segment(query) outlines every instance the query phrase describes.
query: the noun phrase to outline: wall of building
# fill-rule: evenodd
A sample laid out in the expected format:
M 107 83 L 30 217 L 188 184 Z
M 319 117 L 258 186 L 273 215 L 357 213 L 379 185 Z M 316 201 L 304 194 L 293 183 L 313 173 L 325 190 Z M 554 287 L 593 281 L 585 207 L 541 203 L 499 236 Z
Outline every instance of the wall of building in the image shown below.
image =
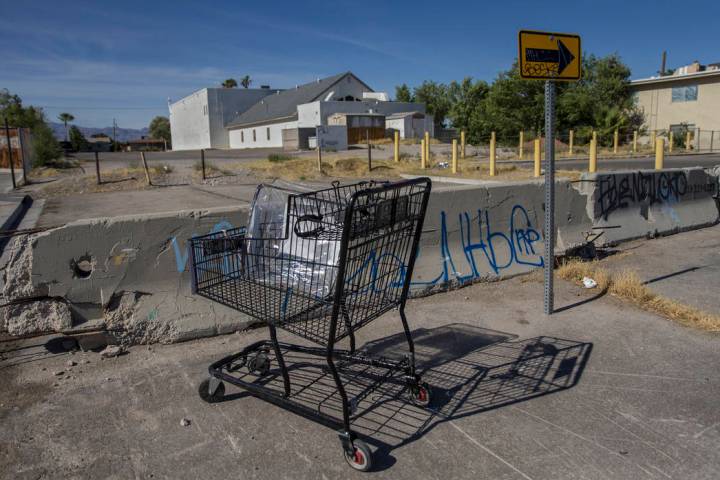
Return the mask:
M 208 90 L 208 95 L 210 130 L 210 142 L 212 148 L 229 148 L 230 146 L 228 130 L 224 127 L 241 113 L 245 111 L 268 95 L 275 94 L 276 90 L 266 89 L 253 89 L 235 88 L 231 89 L 223 88 L 213 88 Z
M 632 89 L 636 93 L 637 103 L 644 113 L 647 127 L 652 130 L 666 130 L 672 125 L 687 123 L 704 130 L 720 130 L 720 80 L 720 76 L 706 77 L 670 80 L 661 83 L 641 84 L 632 85 Z M 697 101 L 672 102 L 672 87 L 678 87 L 698 85 Z
M 237 128 L 229 130 L 229 142 L 230 148 L 238 149 L 257 148 L 279 148 L 283 146 L 282 141 L 282 129 L 288 129 L 297 128 L 299 122 L 295 121 L 284 122 L 245 128 Z M 253 140 L 253 130 L 255 133 L 255 140 Z M 268 140 L 268 128 L 270 133 L 270 137 Z
M 173 150 L 185 150 L 205 148 L 211 148 L 209 112 L 208 107 L 208 89 L 202 89 L 174 103 L 169 106 L 169 118 L 171 127 L 172 145 Z

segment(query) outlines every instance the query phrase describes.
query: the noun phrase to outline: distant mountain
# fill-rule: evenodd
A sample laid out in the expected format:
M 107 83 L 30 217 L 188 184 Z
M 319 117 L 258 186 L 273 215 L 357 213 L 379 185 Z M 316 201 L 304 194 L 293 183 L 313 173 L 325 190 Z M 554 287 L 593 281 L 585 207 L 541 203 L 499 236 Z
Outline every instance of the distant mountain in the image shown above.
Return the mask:
M 132 139 L 137 139 L 143 136 L 149 137 L 149 132 L 148 128 L 136 129 L 118 127 L 116 130 L 117 142 L 125 142 Z M 113 134 L 113 128 L 109 127 L 99 128 L 78 126 L 79 129 L 86 138 L 88 138 L 92 135 L 97 134 L 103 134 L 112 138 Z M 52 130 L 55 137 L 59 140 L 65 140 L 65 128 L 64 124 L 55 122 L 48 122 L 48 124 Z M 71 128 L 69 124 L 68 129 Z

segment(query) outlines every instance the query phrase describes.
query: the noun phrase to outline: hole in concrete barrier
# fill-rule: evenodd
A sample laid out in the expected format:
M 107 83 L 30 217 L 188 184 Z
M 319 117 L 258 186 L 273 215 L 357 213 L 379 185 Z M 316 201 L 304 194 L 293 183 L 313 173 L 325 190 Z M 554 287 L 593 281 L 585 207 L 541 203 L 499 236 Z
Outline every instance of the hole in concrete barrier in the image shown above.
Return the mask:
M 88 278 L 92 275 L 93 267 L 92 257 L 88 254 L 86 254 L 76 259 L 72 259 L 70 263 L 71 268 L 73 272 L 75 278 L 81 278 L 83 279 Z

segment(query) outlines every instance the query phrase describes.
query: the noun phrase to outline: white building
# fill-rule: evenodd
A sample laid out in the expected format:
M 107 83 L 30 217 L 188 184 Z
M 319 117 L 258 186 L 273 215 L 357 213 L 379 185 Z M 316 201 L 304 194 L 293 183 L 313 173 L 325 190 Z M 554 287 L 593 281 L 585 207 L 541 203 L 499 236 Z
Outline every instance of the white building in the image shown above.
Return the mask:
M 226 127 L 229 122 L 254 105 L 263 98 L 276 92 L 266 87 L 258 89 L 223 88 L 203 88 L 176 102 L 169 105 L 169 116 L 171 127 L 172 144 L 173 150 L 183 150 L 207 148 L 229 148 L 229 137 Z
M 207 102 L 212 117 L 216 118 L 215 122 L 196 118 L 199 110 L 204 117 L 208 115 L 193 102 L 193 95 L 202 94 L 203 90 L 172 105 L 170 118 L 174 149 L 209 148 L 272 148 L 300 149 L 309 147 L 311 137 L 315 137 L 317 127 L 331 127 L 320 129 L 320 136 L 332 134 L 332 139 L 320 140 L 323 145 L 338 149 L 347 148 L 347 140 L 358 137 L 348 130 L 343 134 L 337 125 L 330 125 L 328 119 L 335 114 L 371 114 L 385 117 L 404 112 L 411 112 L 413 116 L 409 127 L 402 126 L 401 137 L 421 136 L 426 129 L 433 136 L 433 116 L 425 115 L 425 104 L 388 101 L 387 93 L 375 92 L 350 71 L 285 90 L 267 90 L 259 93 L 259 98 L 250 106 L 238 103 L 229 109 L 217 104 L 213 107 Z M 385 128 L 373 129 L 371 138 L 383 137 L 389 125 L 385 124 Z M 205 89 L 246 92 L 250 90 L 234 89 Z M 238 112 L 232 119 L 228 119 L 228 113 L 234 110 Z M 214 125 L 224 127 L 226 137 Z M 219 139 L 212 141 L 205 141 L 214 135 Z M 216 101 L 222 103 L 226 99 L 218 97 Z M 191 110 L 195 116 L 191 118 Z

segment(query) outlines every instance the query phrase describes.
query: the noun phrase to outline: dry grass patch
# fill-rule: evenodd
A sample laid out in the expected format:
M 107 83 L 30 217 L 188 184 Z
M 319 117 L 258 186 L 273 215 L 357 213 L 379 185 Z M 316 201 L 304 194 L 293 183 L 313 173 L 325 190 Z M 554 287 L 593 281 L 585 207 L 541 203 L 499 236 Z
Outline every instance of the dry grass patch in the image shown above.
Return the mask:
M 643 309 L 674 320 L 683 325 L 711 332 L 720 332 L 720 315 L 709 313 L 658 294 L 645 285 L 635 271 L 625 270 L 615 273 L 610 273 L 596 261 L 588 262 L 574 260 L 562 264 L 556 271 L 557 275 L 561 278 L 578 283 L 582 281 L 583 277 L 590 277 L 596 281 L 601 292 L 607 292 L 614 296 L 630 302 Z

